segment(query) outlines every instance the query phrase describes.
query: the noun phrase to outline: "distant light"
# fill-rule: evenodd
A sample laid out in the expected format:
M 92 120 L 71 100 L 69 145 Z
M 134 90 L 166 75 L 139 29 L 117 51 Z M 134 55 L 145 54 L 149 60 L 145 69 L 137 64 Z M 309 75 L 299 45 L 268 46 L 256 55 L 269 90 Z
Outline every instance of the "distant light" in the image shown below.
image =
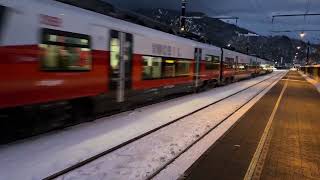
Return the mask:
M 306 32 L 301 32 L 300 35 L 301 38 L 304 38 L 306 34 L 304 33 Z
M 228 44 L 227 47 L 231 47 L 231 44 Z
M 181 31 L 185 31 L 185 28 L 183 27 L 182 26 Z
M 298 55 L 298 53 L 295 54 Z
M 300 47 L 299 45 L 297 48 L 298 50 L 302 48 Z
M 171 64 L 175 62 L 174 60 L 165 60 L 166 63 L 170 63 Z
M 64 14 L 62 13 L 59 15 L 64 16 Z

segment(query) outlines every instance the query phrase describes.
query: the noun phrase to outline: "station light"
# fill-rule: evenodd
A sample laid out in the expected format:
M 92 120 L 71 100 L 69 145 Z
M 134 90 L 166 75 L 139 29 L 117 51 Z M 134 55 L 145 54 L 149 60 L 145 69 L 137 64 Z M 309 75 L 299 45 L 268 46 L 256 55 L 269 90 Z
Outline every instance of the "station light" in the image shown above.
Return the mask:
M 301 32 L 300 35 L 301 38 L 304 38 L 306 34 L 305 32 Z

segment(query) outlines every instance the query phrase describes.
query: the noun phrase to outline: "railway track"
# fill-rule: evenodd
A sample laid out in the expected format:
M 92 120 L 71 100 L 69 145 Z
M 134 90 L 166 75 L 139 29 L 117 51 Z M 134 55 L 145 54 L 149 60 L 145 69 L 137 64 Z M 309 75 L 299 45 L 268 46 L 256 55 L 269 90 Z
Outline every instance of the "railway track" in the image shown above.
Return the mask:
M 225 118 L 219 123 L 213 127 L 208 130 L 210 131 L 208 131 L 202 135 L 195 141 L 186 148 L 183 150 L 172 159 L 164 164 L 163 166 L 159 168 L 149 176 L 148 177 L 147 179 L 151 179 L 161 172 L 164 169 L 192 147 L 194 145 L 201 140 L 212 131 L 216 128 L 227 119 L 244 106 L 254 98 L 260 94 L 264 89 L 270 86 L 281 77 L 282 77 L 282 74 L 277 74 L 268 78 L 239 91 L 221 99 L 213 102 L 209 104 L 197 109 L 174 120 L 167 123 L 156 128 L 146 132 L 134 138 L 124 142 L 112 148 L 98 154 L 82 161 L 75 164 L 67 168 L 48 176 L 48 177 L 44 178 L 44 180 L 49 180 L 57 178 L 75 170 L 83 166 L 115 151 L 126 146 L 147 136 L 180 121 L 185 118 L 192 115 L 213 105 L 220 102 L 237 95 L 240 93 L 250 89 L 256 86 L 273 78 L 276 78 L 275 79 L 275 80 L 257 93 L 245 103 L 228 116 Z M 274 77 L 280 76 L 277 78 Z
M 178 154 L 177 155 L 177 156 L 166 163 L 160 168 L 149 176 L 147 179 L 148 180 L 152 179 L 155 177 L 168 166 L 172 163 L 196 144 L 203 139 L 210 133 L 218 127 L 237 112 L 242 108 L 248 104 L 249 102 L 255 98 L 262 92 L 269 87 L 275 82 L 278 81 L 278 78 L 272 82 L 264 88 L 259 91 L 245 103 L 239 107 L 233 112 L 226 117 L 221 121 L 213 127 L 211 128 L 205 133 L 192 143 L 186 148 Z M 260 82 L 247 89 L 249 89 L 263 82 Z M 271 79 L 273 77 L 266 79 L 267 80 Z M 281 75 L 280 77 L 282 77 Z

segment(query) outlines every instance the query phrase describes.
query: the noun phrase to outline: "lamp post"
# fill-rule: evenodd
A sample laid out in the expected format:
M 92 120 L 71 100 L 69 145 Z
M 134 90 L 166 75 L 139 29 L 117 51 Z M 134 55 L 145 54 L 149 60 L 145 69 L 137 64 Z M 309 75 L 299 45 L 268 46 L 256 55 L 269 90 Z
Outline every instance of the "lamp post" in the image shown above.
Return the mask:
M 247 42 L 246 45 L 246 52 L 249 56 L 249 42 Z
M 180 24 L 180 28 L 181 32 L 184 32 L 186 29 L 186 10 L 187 0 L 182 0 L 181 11 Z
M 310 63 L 309 60 L 310 46 L 310 42 L 308 40 L 307 47 L 307 63 Z

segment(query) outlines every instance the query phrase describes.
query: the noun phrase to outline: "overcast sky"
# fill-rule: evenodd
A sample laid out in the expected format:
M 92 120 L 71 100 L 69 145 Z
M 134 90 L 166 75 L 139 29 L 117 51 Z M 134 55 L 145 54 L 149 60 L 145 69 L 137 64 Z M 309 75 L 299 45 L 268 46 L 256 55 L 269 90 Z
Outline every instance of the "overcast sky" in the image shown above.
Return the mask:
M 277 31 L 282 30 L 308 30 L 313 29 L 320 30 L 320 16 L 307 17 L 306 20 L 302 17 L 279 18 L 275 19 L 275 22 L 272 26 L 271 20 L 272 15 L 281 14 L 303 13 L 307 12 L 312 13 L 320 13 L 320 0 L 188 0 L 187 10 L 198 11 L 203 12 L 210 16 L 236 16 L 240 18 L 238 25 L 263 35 L 272 35 L 270 31 L 273 30 Z M 181 0 L 104 0 L 119 7 L 127 9 L 148 8 L 159 8 L 180 9 Z M 306 40 L 316 42 L 320 42 L 320 32 L 307 32 Z M 284 33 L 282 34 L 297 38 L 298 38 L 299 31 L 294 33 Z M 230 23 L 236 23 L 231 21 Z

